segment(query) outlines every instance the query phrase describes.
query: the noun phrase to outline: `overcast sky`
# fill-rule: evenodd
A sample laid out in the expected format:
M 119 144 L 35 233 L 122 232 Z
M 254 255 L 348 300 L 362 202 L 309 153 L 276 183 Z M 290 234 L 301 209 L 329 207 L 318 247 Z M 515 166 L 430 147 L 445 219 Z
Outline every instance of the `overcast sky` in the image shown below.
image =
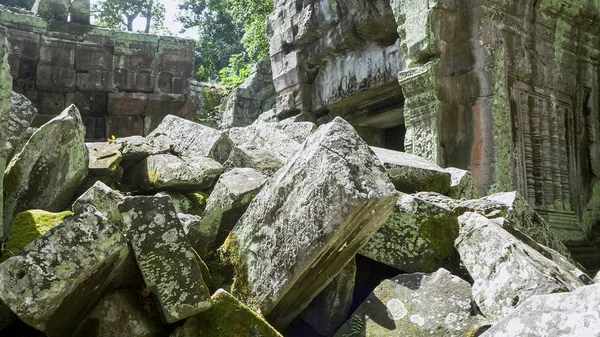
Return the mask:
M 179 32 L 182 27 L 181 23 L 177 20 L 178 10 L 178 5 L 184 0 L 160 0 L 165 5 L 166 13 L 165 24 L 172 33 L 176 36 L 191 38 L 196 39 L 197 37 L 197 31 L 194 29 L 186 31 L 184 34 L 180 34 Z M 145 28 L 146 20 L 143 18 L 137 18 L 134 22 L 134 30 L 142 30 Z M 92 5 L 100 0 L 91 0 Z

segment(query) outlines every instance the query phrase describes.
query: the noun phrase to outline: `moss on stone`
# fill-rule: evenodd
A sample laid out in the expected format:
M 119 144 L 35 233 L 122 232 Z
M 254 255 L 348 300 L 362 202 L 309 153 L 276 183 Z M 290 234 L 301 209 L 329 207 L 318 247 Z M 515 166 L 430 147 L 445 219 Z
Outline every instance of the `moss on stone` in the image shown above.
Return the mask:
M 206 207 L 208 201 L 209 195 L 205 193 L 191 193 L 184 195 L 192 202 L 193 206 L 193 214 L 196 215 L 202 215 Z
M 179 337 L 220 337 L 243 336 L 280 337 L 283 336 L 271 326 L 260 316 L 242 303 L 232 295 L 223 290 L 219 290 L 212 296 L 213 308 L 189 319 L 184 326 L 175 332 L 172 336 Z
M 17 254 L 30 243 L 43 235 L 50 230 L 63 222 L 67 218 L 73 215 L 72 211 L 67 211 L 59 213 L 53 213 L 40 210 L 29 210 L 21 213 L 17 215 L 11 228 L 8 241 L 5 252 L 0 259 L 0 261 L 4 261 L 12 256 Z
M 454 242 L 459 233 L 459 225 L 456 217 L 447 215 L 434 215 L 426 218 L 424 220 L 421 224 L 420 231 L 422 237 L 430 242 L 438 257 L 445 259 L 452 257 L 455 253 Z
M 231 232 L 220 249 L 220 253 L 221 255 L 220 260 L 228 266 L 233 273 L 232 277 L 233 281 L 231 287 L 232 294 L 243 302 L 249 305 L 248 301 L 250 293 L 250 286 L 248 282 L 248 272 L 247 267 L 242 259 L 240 245 L 239 241 L 236 234 Z

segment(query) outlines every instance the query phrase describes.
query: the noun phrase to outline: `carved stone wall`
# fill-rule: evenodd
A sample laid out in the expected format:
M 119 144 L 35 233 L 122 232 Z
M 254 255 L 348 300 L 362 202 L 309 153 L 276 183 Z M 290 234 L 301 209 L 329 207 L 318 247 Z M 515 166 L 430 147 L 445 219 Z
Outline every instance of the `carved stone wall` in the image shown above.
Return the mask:
M 0 13 L 0 26 L 7 27 L 11 50 L 9 58 L 13 80 L 13 90 L 23 94 L 31 100 L 40 112 L 33 125 L 40 125 L 62 111 L 67 106 L 74 103 L 80 110 L 85 120 L 88 139 L 100 139 L 114 135 L 118 137 L 149 134 L 167 114 L 175 114 L 190 119 L 196 109 L 189 97 L 190 85 L 194 71 L 193 53 L 195 44 L 193 40 L 116 31 L 70 22 L 49 21 L 33 15 L 21 14 L 3 9 Z
M 397 74 L 404 66 L 394 19 L 388 0 L 359 1 L 355 0 L 313 0 L 309 1 L 291 0 L 277 0 L 275 10 L 269 19 L 270 49 L 274 85 L 277 93 L 276 107 L 279 117 L 289 116 L 303 112 L 312 114 L 324 122 L 338 116 L 342 116 L 355 125 L 364 136 L 370 132 L 374 138 L 383 138 L 384 134 L 372 133 L 381 127 L 382 118 L 395 125 L 403 124 L 402 104 L 403 98 L 397 79 Z M 377 115 L 379 120 L 366 120 Z

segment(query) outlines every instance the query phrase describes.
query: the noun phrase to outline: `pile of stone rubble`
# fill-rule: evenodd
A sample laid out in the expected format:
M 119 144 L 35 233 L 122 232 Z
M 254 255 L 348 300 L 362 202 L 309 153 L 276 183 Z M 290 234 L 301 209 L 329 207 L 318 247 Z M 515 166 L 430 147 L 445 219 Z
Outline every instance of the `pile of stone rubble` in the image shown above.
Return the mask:
M 0 335 L 5 336 L 190 336 L 598 336 L 600 332 L 600 287 L 571 259 L 565 247 L 519 194 L 511 192 L 479 198 L 467 171 L 443 168 L 413 155 L 368 146 L 341 117 L 317 128 L 313 123 L 289 119 L 276 123 L 256 122 L 250 126 L 220 131 L 170 115 L 147 137 L 112 138 L 102 143 L 85 143 L 85 129 L 75 105 L 38 129 L 27 128 L 36 110 L 20 95 L 14 94 L 7 128 L 11 151 L 3 179 L 3 252 L 0 267 Z

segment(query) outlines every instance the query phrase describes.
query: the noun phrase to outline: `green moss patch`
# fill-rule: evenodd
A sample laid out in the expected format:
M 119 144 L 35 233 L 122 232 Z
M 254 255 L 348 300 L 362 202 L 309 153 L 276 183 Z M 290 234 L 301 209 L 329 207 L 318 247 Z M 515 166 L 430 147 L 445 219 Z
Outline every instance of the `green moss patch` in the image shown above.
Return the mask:
M 17 215 L 11 228 L 8 241 L 6 246 L 6 250 L 0 259 L 1 262 L 17 254 L 30 243 L 43 235 L 50 230 L 63 222 L 67 218 L 74 214 L 69 211 L 58 213 L 53 213 L 40 210 L 28 210 Z

